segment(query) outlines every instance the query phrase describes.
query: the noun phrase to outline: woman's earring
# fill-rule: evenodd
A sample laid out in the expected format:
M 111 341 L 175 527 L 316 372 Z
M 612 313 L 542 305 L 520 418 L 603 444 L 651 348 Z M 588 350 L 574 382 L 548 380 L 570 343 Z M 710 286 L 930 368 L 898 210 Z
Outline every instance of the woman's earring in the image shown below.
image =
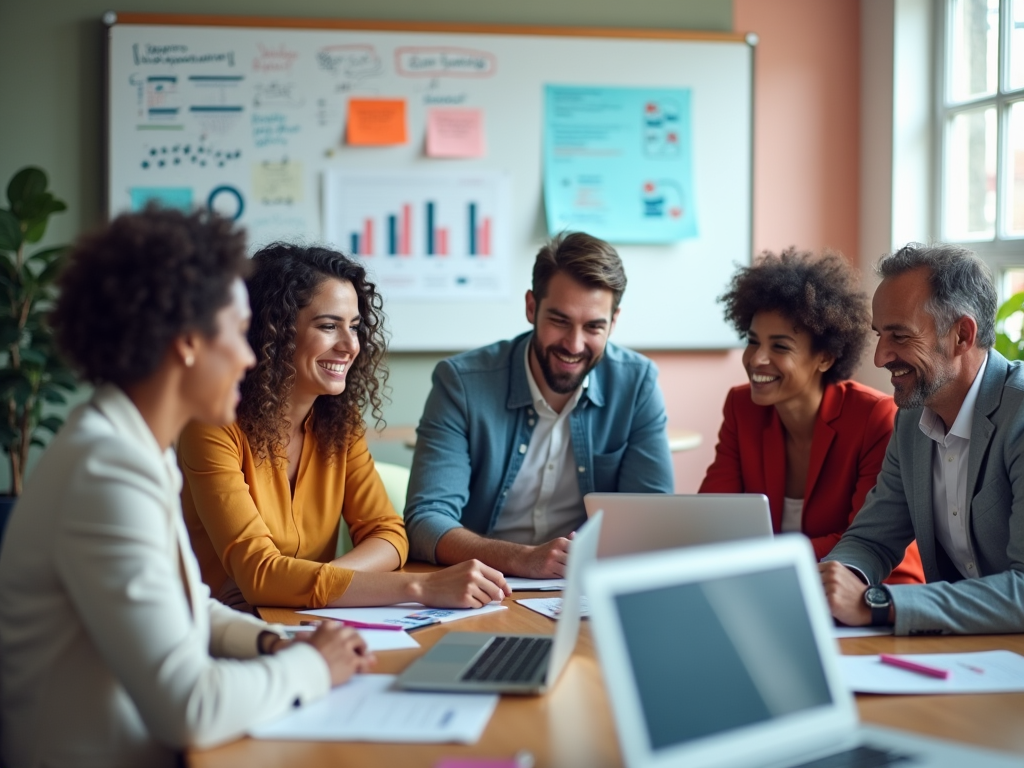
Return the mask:
M 192 355 L 189 355 L 185 358 L 184 362 L 187 368 L 188 367 L 192 367 L 194 363 L 194 358 Z

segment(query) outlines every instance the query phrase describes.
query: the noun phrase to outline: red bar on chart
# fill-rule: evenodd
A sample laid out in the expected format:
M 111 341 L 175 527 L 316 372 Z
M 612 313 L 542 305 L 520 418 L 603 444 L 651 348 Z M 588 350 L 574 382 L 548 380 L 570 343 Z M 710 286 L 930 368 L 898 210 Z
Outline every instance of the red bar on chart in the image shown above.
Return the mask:
M 373 256 L 373 219 L 367 218 L 364 222 L 364 226 L 361 246 L 360 255 L 369 256 Z
M 448 256 L 448 230 L 445 228 L 440 228 L 437 230 L 438 248 L 438 254 L 442 256 Z
M 479 242 L 479 254 L 482 256 L 491 256 L 491 218 L 485 217 L 480 227 Z
M 410 204 L 403 204 L 402 209 L 400 244 L 399 252 L 401 256 L 411 256 L 411 210 L 412 208 Z

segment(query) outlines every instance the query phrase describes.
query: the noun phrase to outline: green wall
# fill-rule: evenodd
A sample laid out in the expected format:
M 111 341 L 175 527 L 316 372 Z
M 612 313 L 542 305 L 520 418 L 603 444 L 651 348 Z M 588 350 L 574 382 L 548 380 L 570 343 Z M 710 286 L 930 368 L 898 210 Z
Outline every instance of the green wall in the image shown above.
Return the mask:
M 292 0 L 288 4 L 266 0 L 180 0 L 174 3 L 139 0 L 114 4 L 104 0 L 0 0 L 0 184 L 26 163 L 38 165 L 49 171 L 52 189 L 69 203 L 69 212 L 54 219 L 46 242 L 71 241 L 79 232 L 100 223 L 103 164 L 102 93 L 102 13 L 113 6 L 120 11 L 334 18 L 361 18 L 523 24 L 692 29 L 732 31 L 732 0 L 481 0 L 348 0 Z M 390 359 L 392 400 L 385 416 L 390 424 L 416 423 L 430 386 L 429 376 L 438 356 L 402 353 Z M 386 445 L 375 451 L 381 459 L 408 463 L 408 450 Z M 0 492 L 7 487 L 6 469 L 0 469 Z

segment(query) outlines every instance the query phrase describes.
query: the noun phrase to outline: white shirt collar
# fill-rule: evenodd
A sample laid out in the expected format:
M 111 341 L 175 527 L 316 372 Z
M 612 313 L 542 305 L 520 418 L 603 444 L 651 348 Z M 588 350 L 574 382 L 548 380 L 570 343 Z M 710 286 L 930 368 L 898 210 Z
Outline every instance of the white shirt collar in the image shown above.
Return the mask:
M 535 407 L 539 410 L 545 408 L 552 413 L 555 413 L 544 397 L 533 375 L 530 363 L 530 351 L 532 343 L 532 338 L 531 342 L 526 345 L 524 360 L 528 384 Z M 589 385 L 589 372 L 581 384 L 575 391 L 563 411 L 564 414 L 574 409 L 580 398 Z
M 966 440 L 970 440 L 973 423 L 973 415 L 981 384 L 988 361 L 987 353 L 963 402 L 956 418 L 948 433 L 945 432 L 943 421 L 933 410 L 926 406 L 922 410 L 919 426 L 922 432 L 937 442 L 944 443 L 947 434 Z

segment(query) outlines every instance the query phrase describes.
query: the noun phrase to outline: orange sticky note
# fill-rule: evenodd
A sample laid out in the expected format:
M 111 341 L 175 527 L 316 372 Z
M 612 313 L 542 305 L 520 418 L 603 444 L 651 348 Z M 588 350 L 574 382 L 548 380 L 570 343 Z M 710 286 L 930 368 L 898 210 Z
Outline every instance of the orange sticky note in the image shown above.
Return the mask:
M 485 150 L 483 122 L 483 111 L 479 109 L 455 108 L 435 108 L 428 111 L 426 153 L 429 157 L 468 158 L 483 157 Z
M 348 105 L 348 116 L 346 130 L 346 141 L 349 145 L 372 146 L 407 144 L 406 113 L 406 103 L 404 99 L 350 99 Z

